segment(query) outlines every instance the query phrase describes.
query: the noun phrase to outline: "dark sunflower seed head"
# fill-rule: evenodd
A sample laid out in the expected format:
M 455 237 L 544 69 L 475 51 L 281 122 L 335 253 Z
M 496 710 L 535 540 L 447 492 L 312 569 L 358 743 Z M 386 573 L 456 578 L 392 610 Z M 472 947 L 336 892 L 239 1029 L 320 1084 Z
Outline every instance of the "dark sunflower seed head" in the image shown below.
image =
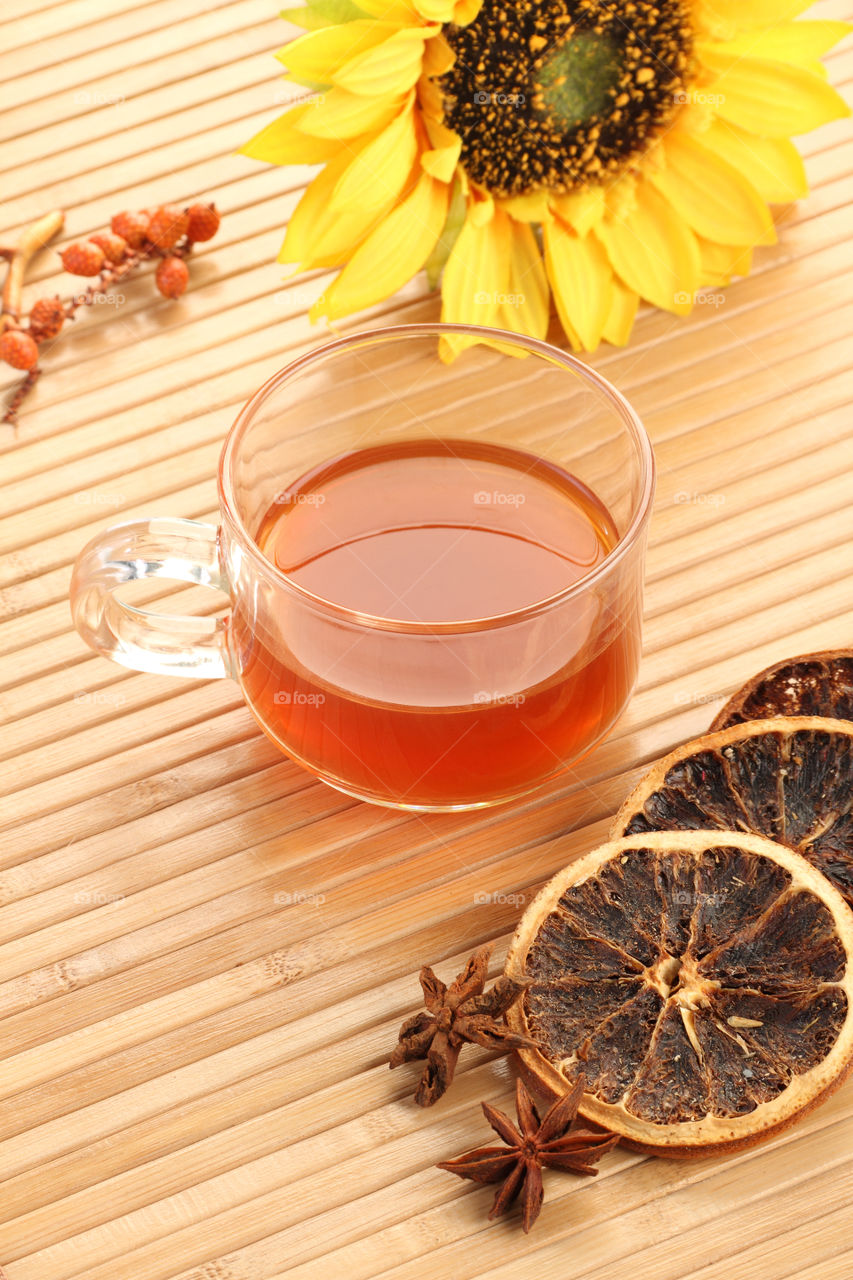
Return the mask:
M 451 68 L 439 78 L 444 107 L 444 122 L 462 138 L 461 164 L 471 179 L 497 196 L 514 196 L 540 190 L 564 192 L 608 180 L 624 171 L 668 123 L 677 108 L 691 69 L 692 32 L 682 0 L 543 0 L 485 0 L 476 19 L 466 27 L 445 27 L 445 36 L 456 58 Z

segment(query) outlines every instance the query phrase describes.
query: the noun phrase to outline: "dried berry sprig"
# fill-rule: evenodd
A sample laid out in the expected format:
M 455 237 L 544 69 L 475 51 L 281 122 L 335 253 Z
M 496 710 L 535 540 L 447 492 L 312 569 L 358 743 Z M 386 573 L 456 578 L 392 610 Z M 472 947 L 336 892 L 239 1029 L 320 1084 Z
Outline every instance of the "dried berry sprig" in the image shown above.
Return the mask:
M 397 1044 L 389 1060 L 392 1069 L 406 1061 L 425 1059 L 426 1064 L 415 1095 L 418 1105 L 429 1106 L 438 1100 L 450 1085 L 462 1046 L 466 1042 L 505 1053 L 519 1047 L 534 1047 L 534 1041 L 509 1031 L 502 1017 L 525 990 L 526 984 L 501 975 L 487 993 L 484 989 L 492 946 L 487 945 L 480 948 L 470 957 L 462 971 L 448 987 L 438 979 L 431 967 L 425 965 L 419 974 L 427 1009 L 406 1020 L 400 1030 Z
M 15 246 L 0 248 L 0 254 L 8 263 L 0 307 L 0 358 L 15 368 L 27 371 L 27 377 L 18 389 L 11 406 L 15 411 L 38 377 L 32 374 L 38 359 L 38 350 L 34 336 L 25 332 L 21 326 L 21 301 L 24 278 L 29 260 L 56 235 L 64 224 L 64 214 L 57 210 L 45 215 L 26 229 Z
M 152 211 L 123 211 L 113 217 L 109 232 L 101 232 L 65 247 L 60 256 L 65 270 L 93 281 L 85 290 L 63 302 L 59 297 L 39 299 L 32 307 L 26 328 L 21 317 L 21 296 L 27 262 L 63 227 L 64 215 L 58 211 L 45 216 L 27 230 L 13 249 L 0 247 L 0 256 L 9 262 L 4 288 L 0 329 L 0 360 L 27 373 L 7 405 L 2 422 L 15 424 L 20 407 L 40 375 L 39 346 L 56 338 L 66 321 L 73 320 L 80 307 L 90 305 L 117 283 L 130 278 L 146 261 L 158 260 L 154 283 L 161 295 L 172 300 L 184 294 L 190 278 L 186 262 L 196 243 L 211 240 L 220 226 L 220 216 L 215 206 L 198 203 L 185 208 L 167 204 Z
M 452 1160 L 440 1163 L 438 1168 L 479 1183 L 500 1183 L 488 1218 L 492 1219 L 505 1213 L 520 1194 L 522 1201 L 522 1223 L 524 1232 L 528 1233 L 540 1212 L 544 1194 L 542 1168 L 551 1168 L 593 1177 L 599 1172 L 594 1166 L 618 1141 L 617 1135 L 606 1132 L 594 1132 L 575 1125 L 585 1081 L 580 1076 L 569 1091 L 557 1100 L 541 1118 L 522 1080 L 517 1079 L 516 1092 L 517 1125 L 501 1111 L 485 1102 L 481 1103 L 486 1119 L 505 1145 L 478 1148 Z

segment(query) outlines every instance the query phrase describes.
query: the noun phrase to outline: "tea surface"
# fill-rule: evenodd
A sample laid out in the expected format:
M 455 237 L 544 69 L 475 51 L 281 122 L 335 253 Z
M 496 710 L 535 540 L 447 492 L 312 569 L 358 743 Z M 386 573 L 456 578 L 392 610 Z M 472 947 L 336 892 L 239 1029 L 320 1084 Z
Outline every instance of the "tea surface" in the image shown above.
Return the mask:
M 579 757 L 611 727 L 634 683 L 639 651 L 639 600 L 614 603 L 592 590 L 516 619 L 503 616 L 542 604 L 582 578 L 604 560 L 618 538 L 608 511 L 587 487 L 554 465 L 520 450 L 469 441 L 425 439 L 350 453 L 320 466 L 278 492 L 255 537 L 267 558 L 312 596 L 338 607 L 334 612 L 287 593 L 262 629 L 245 601 L 235 607 L 234 624 L 246 697 L 267 734 L 303 765 L 354 794 L 404 805 L 466 805 L 525 791 Z
M 561 469 L 523 451 L 465 441 L 428 440 L 362 450 L 331 460 L 281 492 L 259 531 L 258 542 L 268 558 L 300 585 L 324 599 L 359 612 L 401 621 L 444 623 L 489 617 L 528 607 L 570 586 L 602 560 L 616 540 L 609 515 L 590 491 Z

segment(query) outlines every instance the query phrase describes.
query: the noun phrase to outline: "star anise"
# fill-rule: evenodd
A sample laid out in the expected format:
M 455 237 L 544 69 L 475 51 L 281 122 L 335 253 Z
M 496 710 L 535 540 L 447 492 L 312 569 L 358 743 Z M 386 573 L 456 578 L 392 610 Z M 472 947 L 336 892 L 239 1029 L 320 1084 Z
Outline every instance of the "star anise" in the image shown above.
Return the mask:
M 431 1105 L 443 1095 L 450 1084 L 463 1043 L 468 1042 L 503 1052 L 520 1047 L 534 1047 L 534 1041 L 510 1032 L 502 1020 L 504 1013 L 519 997 L 527 985 L 501 975 L 487 993 L 484 989 L 492 946 L 486 945 L 476 951 L 449 987 L 439 980 L 430 966 L 424 966 L 419 974 L 427 1009 L 406 1020 L 400 1030 L 398 1042 L 389 1060 L 392 1068 L 410 1060 L 425 1059 L 426 1065 L 415 1095 L 415 1101 L 422 1106 Z
M 572 1127 L 584 1088 L 584 1077 L 580 1077 L 569 1092 L 558 1099 L 541 1120 L 529 1093 L 521 1080 L 517 1081 L 516 1103 L 518 1127 L 502 1112 L 485 1102 L 481 1104 L 487 1120 L 507 1146 L 479 1148 L 438 1166 L 461 1177 L 481 1183 L 501 1183 L 489 1215 L 490 1219 L 503 1215 L 521 1193 L 522 1199 L 522 1222 L 524 1233 L 528 1232 L 538 1217 L 543 1199 L 542 1167 L 547 1167 L 593 1176 L 599 1171 L 591 1166 L 618 1141 L 618 1135 Z

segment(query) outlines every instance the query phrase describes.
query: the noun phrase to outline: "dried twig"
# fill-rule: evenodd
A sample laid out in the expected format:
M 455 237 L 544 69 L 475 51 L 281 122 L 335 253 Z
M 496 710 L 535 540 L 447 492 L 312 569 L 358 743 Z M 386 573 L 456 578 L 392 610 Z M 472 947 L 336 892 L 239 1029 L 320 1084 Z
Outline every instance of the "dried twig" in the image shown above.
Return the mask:
M 2 419 L 3 424 L 17 426 L 19 409 L 40 377 L 42 372 L 41 367 L 37 367 L 27 373 L 16 389 L 8 403 Z
M 2 313 L 0 317 L 0 332 L 20 323 L 22 290 L 26 268 L 31 258 L 61 230 L 64 224 L 64 212 L 56 210 L 43 216 L 25 230 L 15 247 L 2 247 L 0 253 L 9 263 L 2 295 Z

